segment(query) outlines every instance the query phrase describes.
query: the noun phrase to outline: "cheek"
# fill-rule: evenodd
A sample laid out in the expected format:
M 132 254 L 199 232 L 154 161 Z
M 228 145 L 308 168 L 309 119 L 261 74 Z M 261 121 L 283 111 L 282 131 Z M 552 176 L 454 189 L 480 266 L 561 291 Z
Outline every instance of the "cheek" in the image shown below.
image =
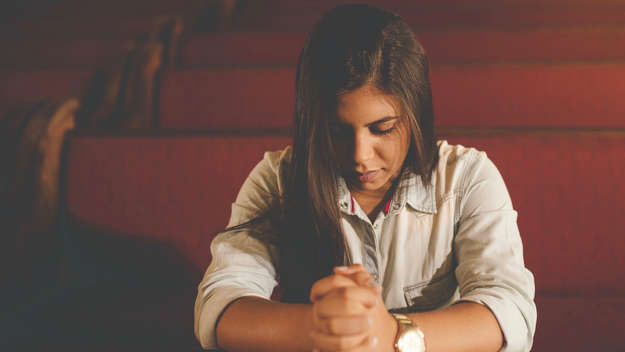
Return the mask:
M 384 161 L 387 166 L 389 173 L 390 171 L 393 175 L 397 175 L 400 172 L 407 154 L 408 148 L 401 140 L 387 147 L 384 152 Z
M 381 150 L 382 155 L 384 155 L 384 159 L 390 164 L 394 166 L 401 165 L 406 157 L 409 146 L 410 140 L 407 134 L 402 130 L 392 141 L 388 141 L 384 147 Z

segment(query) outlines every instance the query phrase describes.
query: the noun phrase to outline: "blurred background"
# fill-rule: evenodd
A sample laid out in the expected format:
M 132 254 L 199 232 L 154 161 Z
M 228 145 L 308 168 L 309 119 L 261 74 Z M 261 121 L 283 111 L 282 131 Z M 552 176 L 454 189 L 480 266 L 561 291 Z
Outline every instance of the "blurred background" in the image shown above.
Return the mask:
M 230 206 L 244 178 L 266 150 L 277 149 L 290 143 L 295 65 L 308 31 L 327 9 L 351 1 L 259 0 L 24 0 L 0 2 L 0 204 L 0 260 L 1 288 L 0 347 L 27 351 L 53 347 L 68 350 L 201 350 L 193 336 L 192 309 L 198 283 L 210 260 L 210 239 L 227 224 Z M 625 350 L 625 261 L 624 220 L 625 84 L 625 0 L 373 0 L 365 2 L 399 13 L 410 25 L 429 56 L 437 130 L 441 139 L 485 149 L 503 174 L 518 212 L 527 265 L 536 276 L 539 319 L 534 351 Z

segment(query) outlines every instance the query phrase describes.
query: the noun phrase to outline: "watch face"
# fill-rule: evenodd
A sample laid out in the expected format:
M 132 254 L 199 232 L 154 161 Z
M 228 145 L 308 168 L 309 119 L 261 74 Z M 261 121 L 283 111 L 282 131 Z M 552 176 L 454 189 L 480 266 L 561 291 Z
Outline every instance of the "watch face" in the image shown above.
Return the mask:
M 422 334 L 419 330 L 415 329 L 411 329 L 402 333 L 402 334 L 397 343 L 397 346 L 401 352 L 424 352 L 425 350 L 424 339 Z

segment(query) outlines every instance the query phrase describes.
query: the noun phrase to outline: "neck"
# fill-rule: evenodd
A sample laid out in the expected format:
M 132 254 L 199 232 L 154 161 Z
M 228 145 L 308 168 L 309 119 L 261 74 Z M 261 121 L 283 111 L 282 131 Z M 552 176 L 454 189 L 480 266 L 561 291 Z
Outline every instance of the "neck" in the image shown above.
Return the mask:
M 388 200 L 390 200 L 396 187 L 396 182 L 377 190 L 363 190 L 352 188 L 350 186 L 350 191 L 355 200 L 367 215 L 372 222 L 374 221 L 377 214 L 381 211 Z

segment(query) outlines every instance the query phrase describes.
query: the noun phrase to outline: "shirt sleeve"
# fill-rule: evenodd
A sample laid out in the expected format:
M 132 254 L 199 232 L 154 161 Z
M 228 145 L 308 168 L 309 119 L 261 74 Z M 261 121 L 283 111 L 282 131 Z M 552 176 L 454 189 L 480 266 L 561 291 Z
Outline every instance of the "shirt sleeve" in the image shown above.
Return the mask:
M 497 319 L 504 336 L 504 344 L 501 351 L 530 351 L 536 326 L 537 313 L 534 301 L 535 288 L 533 275 L 525 266 L 523 256 L 523 247 L 517 224 L 517 213 L 513 209 L 511 200 L 503 180 L 498 170 L 483 152 L 476 153 L 467 161 L 464 181 L 461 190 L 460 213 L 457 233 L 454 242 L 454 248 L 458 265 L 455 272 L 460 292 L 460 301 L 469 301 L 482 304 L 489 308 Z
M 274 230 L 266 225 L 261 225 L 253 230 L 263 232 L 261 236 L 252 236 L 249 229 L 222 233 L 215 237 L 211 243 L 212 260 L 199 286 L 194 311 L 194 330 L 197 339 L 205 350 L 218 348 L 215 333 L 216 324 L 225 308 L 236 299 L 247 296 L 263 297 L 269 299 L 274 288 L 277 284 L 275 267 L 277 255 L 276 247 L 258 238 L 270 238 Z M 282 160 L 288 152 L 288 148 L 279 152 L 268 152 L 252 171 L 244 183 L 232 208 L 231 216 L 228 227 L 234 226 L 255 218 L 269 210 L 279 199 L 281 192 L 279 176 L 279 168 Z

